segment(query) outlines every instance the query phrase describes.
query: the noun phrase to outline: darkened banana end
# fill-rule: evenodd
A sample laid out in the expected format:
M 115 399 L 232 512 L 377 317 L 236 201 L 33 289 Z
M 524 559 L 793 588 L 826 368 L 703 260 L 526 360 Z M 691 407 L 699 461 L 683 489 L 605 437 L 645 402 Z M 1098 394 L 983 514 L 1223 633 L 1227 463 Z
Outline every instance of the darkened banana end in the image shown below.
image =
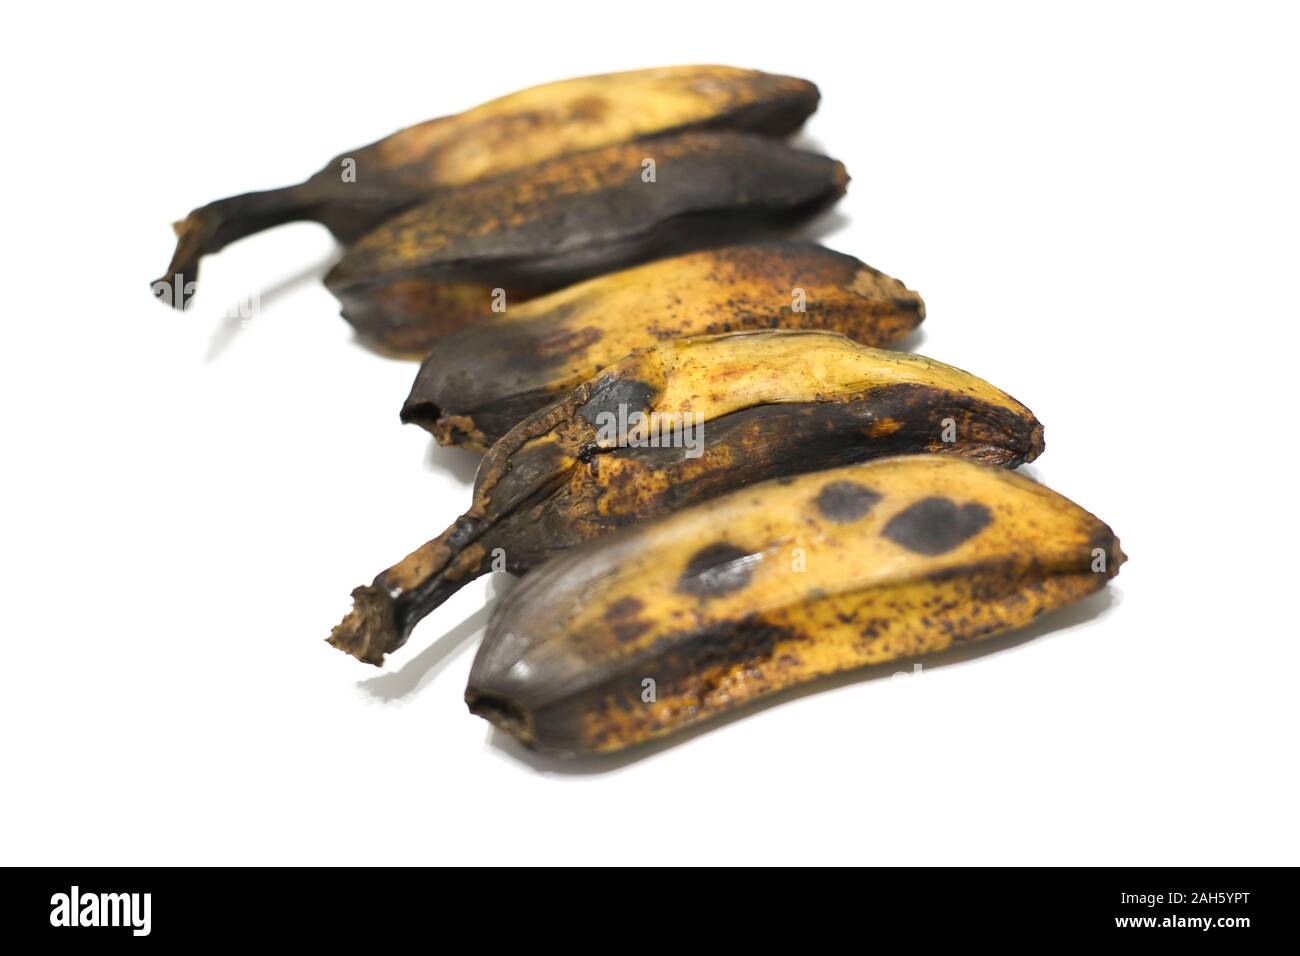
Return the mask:
M 316 201 L 302 185 L 272 190 L 248 193 L 216 201 L 194 210 L 184 219 L 173 224 L 177 242 L 167 274 L 151 283 L 155 297 L 176 309 L 184 309 L 197 290 L 199 262 L 204 255 L 217 252 L 233 241 L 282 223 L 312 218 Z
M 531 715 L 504 698 L 482 693 L 469 688 L 465 695 L 465 701 L 471 713 L 488 721 L 496 728 L 514 737 L 527 746 L 534 747 L 536 744 Z
M 393 600 L 386 592 L 376 586 L 361 586 L 352 591 L 353 607 L 341 622 L 333 628 L 326 642 L 365 663 L 381 666 L 387 653 L 400 643 Z
M 476 515 L 462 515 L 440 535 L 424 544 L 395 565 L 380 573 L 371 584 L 352 590 L 353 608 L 327 639 L 328 643 L 364 662 L 379 666 L 387 655 L 403 645 L 418 622 L 466 584 L 491 570 L 490 554 L 478 541 L 485 526 Z
M 1035 418 L 1029 437 L 1027 450 L 1016 466 L 1036 460 L 1045 450 L 1044 426 Z
M 179 310 L 184 310 L 196 290 L 198 273 L 198 263 L 215 228 L 214 220 L 201 209 L 191 212 L 185 219 L 172 224 L 177 237 L 177 244 L 165 275 L 152 281 L 152 290 L 156 299 Z

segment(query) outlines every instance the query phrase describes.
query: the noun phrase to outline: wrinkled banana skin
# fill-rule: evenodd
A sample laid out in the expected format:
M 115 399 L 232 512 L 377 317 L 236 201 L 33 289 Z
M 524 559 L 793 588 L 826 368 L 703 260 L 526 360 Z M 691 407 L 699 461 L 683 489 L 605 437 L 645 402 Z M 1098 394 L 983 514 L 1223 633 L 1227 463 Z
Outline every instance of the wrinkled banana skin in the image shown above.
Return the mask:
M 901 283 L 855 258 L 806 242 L 785 241 L 732 246 L 664 259 L 591 280 L 478 319 L 443 338 L 424 361 L 402 410 L 402 420 L 428 428 L 442 444 L 460 444 L 483 450 L 529 414 L 544 407 L 625 354 L 672 338 L 769 328 L 829 330 L 870 346 L 885 346 L 915 329 L 925 316 L 921 297 Z
M 533 748 L 560 753 L 611 752 L 663 736 L 781 690 L 835 672 L 930 653 L 1006 631 L 1101 588 L 1126 560 L 1110 527 L 1063 497 L 1015 473 L 950 457 L 907 456 L 766 482 L 583 546 L 531 572 L 495 613 L 471 671 L 466 697 L 470 709 Z
M 416 622 L 467 582 L 492 569 L 493 558 L 502 558 L 505 569 L 518 574 L 582 542 L 758 481 L 889 455 L 925 451 L 1011 467 L 1035 458 L 1043 450 L 1043 429 L 1031 412 L 1014 399 L 973 375 L 923 357 L 868 348 L 835 333 L 771 330 L 677 340 L 629 355 L 572 391 L 564 399 L 528 417 L 490 448 L 479 468 L 471 508 L 448 529 L 353 593 L 354 609 L 330 635 L 332 645 L 374 665 L 403 643 Z M 652 447 L 607 442 L 598 424 L 621 409 L 666 414 L 690 411 L 703 417 L 703 444 L 696 458 L 680 447 Z

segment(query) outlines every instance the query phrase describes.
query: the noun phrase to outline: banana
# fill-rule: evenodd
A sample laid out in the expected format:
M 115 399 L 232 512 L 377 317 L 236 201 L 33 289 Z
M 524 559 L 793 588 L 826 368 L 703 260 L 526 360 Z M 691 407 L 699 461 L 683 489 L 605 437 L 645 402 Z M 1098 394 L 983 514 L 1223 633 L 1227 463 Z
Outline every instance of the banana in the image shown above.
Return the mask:
M 1019 475 L 954 458 L 907 456 L 767 482 L 586 545 L 532 572 L 495 612 L 472 668 L 465 699 L 471 710 L 535 749 L 566 754 L 616 751 L 681 729 L 780 690 L 830 673 L 937 651 L 1004 631 L 1100 589 L 1126 559 L 1111 528 L 1069 500 Z
M 865 345 L 884 346 L 914 329 L 925 317 L 921 296 L 855 258 L 810 243 L 789 241 L 738 245 L 661 260 L 597 278 L 481 318 L 446 336 L 426 358 L 402 410 L 402 421 L 418 423 L 432 432 L 441 444 L 461 444 L 483 450 L 531 412 L 539 410 L 625 354 L 670 338 L 772 327 L 838 331 Z
M 403 311 L 392 293 L 393 284 L 471 283 L 530 295 L 551 291 L 611 270 L 667 255 L 759 236 L 804 221 L 831 205 L 844 194 L 849 177 L 840 162 L 755 135 L 735 132 L 695 132 L 611 146 L 555 159 L 437 195 L 384 223 L 352 244 L 324 281 L 341 302 L 343 315 L 365 339 L 375 340 L 382 331 L 390 348 L 430 347 L 429 325 L 445 326 L 464 317 L 432 316 L 418 295 L 406 298 L 417 308 Z M 483 296 L 479 313 L 491 312 L 491 298 Z
M 1034 459 L 1043 449 L 1042 427 L 1026 407 L 974 375 L 920 356 L 872 349 L 832 332 L 771 330 L 672 340 L 620 359 L 555 403 L 525 418 L 490 448 L 478 469 L 471 508 L 442 533 L 353 593 L 354 607 L 328 638 L 331 644 L 372 665 L 404 643 L 415 623 L 467 582 L 498 567 L 518 574 L 573 546 L 634 522 L 664 514 L 759 481 L 886 455 L 920 451 L 944 453 L 1011 467 Z
M 522 90 L 461 113 L 411 126 L 369 145 L 335 157 L 323 169 L 299 185 L 222 199 L 196 209 L 173 227 L 179 239 L 166 275 L 154 284 L 155 294 L 182 308 L 197 280 L 199 259 L 240 238 L 281 223 L 307 219 L 325 224 L 341 241 L 351 241 L 436 190 L 460 186 L 566 154 L 665 133 L 704 128 L 732 128 L 781 137 L 795 131 L 818 106 L 817 86 L 804 80 L 731 67 L 706 65 L 646 69 L 566 80 Z

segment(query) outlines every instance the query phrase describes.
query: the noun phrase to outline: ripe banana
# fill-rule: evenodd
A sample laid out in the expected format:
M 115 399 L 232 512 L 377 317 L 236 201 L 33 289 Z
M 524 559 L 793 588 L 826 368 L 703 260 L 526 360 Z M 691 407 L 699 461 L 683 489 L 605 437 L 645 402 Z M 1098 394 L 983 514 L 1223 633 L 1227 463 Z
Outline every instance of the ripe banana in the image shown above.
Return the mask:
M 343 304 L 343 314 L 365 339 L 383 334 L 390 347 L 429 346 L 429 325 L 444 327 L 455 317 L 432 316 L 419 295 L 405 297 L 415 311 L 404 311 L 393 295 L 392 284 L 472 283 L 529 294 L 552 291 L 582 279 L 658 257 L 756 236 L 806 220 L 834 203 L 844 192 L 849 178 L 842 164 L 826 157 L 795 149 L 775 140 L 734 132 L 694 132 L 628 144 L 619 144 L 552 160 L 437 195 L 387 221 L 355 242 L 326 278 L 326 284 Z M 479 312 L 490 313 L 491 299 L 484 295 Z
M 441 444 L 462 444 L 484 450 L 528 414 L 542 408 L 630 351 L 676 337 L 773 327 L 834 330 L 866 345 L 884 346 L 915 328 L 925 316 L 921 296 L 855 258 L 806 242 L 774 242 L 739 245 L 664 259 L 591 280 L 481 318 L 442 339 L 425 360 L 402 410 L 402 421 L 418 423 L 432 432 Z
M 932 652 L 1022 625 L 1044 612 L 1099 590 L 1126 560 L 1110 527 L 1059 494 L 1009 471 L 938 456 L 908 456 L 767 482 L 583 546 L 531 573 L 505 600 L 492 619 L 471 671 L 465 699 L 471 710 L 535 749 L 562 753 L 611 752 L 675 731 L 774 692 L 830 673 Z
M 946 453 L 1011 467 L 1034 459 L 1043 449 L 1042 427 L 1024 405 L 973 375 L 920 356 L 870 349 L 833 332 L 761 331 L 672 340 L 619 360 L 551 405 L 527 417 L 490 448 L 478 469 L 471 508 L 442 533 L 353 593 L 354 607 L 327 639 L 335 646 L 372 665 L 404 643 L 415 623 L 469 581 L 496 567 L 519 574 L 561 551 L 622 526 L 679 509 L 754 482 L 876 457 L 918 451 Z
M 526 89 L 458 114 L 431 120 L 402 130 L 372 144 L 335 157 L 322 170 L 297 186 L 240 195 L 201 206 L 174 227 L 179 240 L 166 276 L 155 283 L 155 292 L 178 290 L 167 299 L 179 308 L 188 296 L 179 291 L 197 280 L 199 259 L 240 238 L 284 222 L 310 219 L 324 224 L 342 241 L 352 241 L 392 215 L 439 189 L 464 185 L 561 155 L 665 133 L 704 128 L 732 128 L 779 136 L 794 132 L 816 108 L 820 96 L 815 85 L 804 80 L 724 66 L 685 66 L 639 70 L 566 80 Z

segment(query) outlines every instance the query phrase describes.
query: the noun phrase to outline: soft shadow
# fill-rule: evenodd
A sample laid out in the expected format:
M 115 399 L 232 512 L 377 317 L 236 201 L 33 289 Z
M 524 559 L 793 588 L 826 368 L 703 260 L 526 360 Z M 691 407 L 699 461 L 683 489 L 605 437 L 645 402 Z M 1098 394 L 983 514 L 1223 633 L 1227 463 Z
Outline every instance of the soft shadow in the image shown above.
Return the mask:
M 848 225 L 851 220 L 844 212 L 835 209 L 821 214 L 793 233 L 791 239 L 822 243 L 831 235 Z
M 805 129 L 799 131 L 790 141 L 790 145 L 795 148 L 824 155 L 830 155 L 824 143 L 819 139 L 811 135 Z
M 430 681 L 468 640 L 486 627 L 492 610 L 490 605 L 485 605 L 407 662 L 400 670 L 357 682 L 357 687 L 371 697 L 387 702 L 394 702 L 413 694 Z
M 412 658 L 399 670 L 356 682 L 357 688 L 373 698 L 388 703 L 396 702 L 416 693 L 433 679 L 468 641 L 487 626 L 496 602 L 510 592 L 518 582 L 518 578 L 502 573 L 491 576 L 485 604 Z
M 211 335 L 204 361 L 210 364 L 227 351 L 248 323 L 259 317 L 277 301 L 313 281 L 322 279 L 338 258 L 339 253 L 337 247 L 320 260 L 258 292 L 248 295 L 226 309 L 224 316 Z
M 459 446 L 442 446 L 431 438 L 426 458 L 426 464 L 429 469 L 447 472 L 461 482 L 472 484 L 483 457 L 482 453 Z
M 894 351 L 915 351 L 921 347 L 926 338 L 926 331 L 923 326 L 919 326 L 901 338 L 889 344 L 887 348 Z
M 991 654 L 1007 651 L 1039 638 L 1100 617 L 1119 603 L 1119 595 L 1114 587 L 1106 588 L 1021 628 L 996 637 L 956 647 L 940 653 L 908 658 L 854 670 L 781 691 L 763 700 L 661 740 L 637 746 L 627 751 L 608 756 L 555 757 L 530 751 L 509 735 L 494 728 L 490 732 L 489 745 L 525 764 L 537 774 L 594 775 L 614 772 L 721 729 L 734 722 L 806 696 L 849 685 L 889 679 L 899 672 L 911 674 L 914 663 L 921 663 L 923 671 L 966 663 Z

